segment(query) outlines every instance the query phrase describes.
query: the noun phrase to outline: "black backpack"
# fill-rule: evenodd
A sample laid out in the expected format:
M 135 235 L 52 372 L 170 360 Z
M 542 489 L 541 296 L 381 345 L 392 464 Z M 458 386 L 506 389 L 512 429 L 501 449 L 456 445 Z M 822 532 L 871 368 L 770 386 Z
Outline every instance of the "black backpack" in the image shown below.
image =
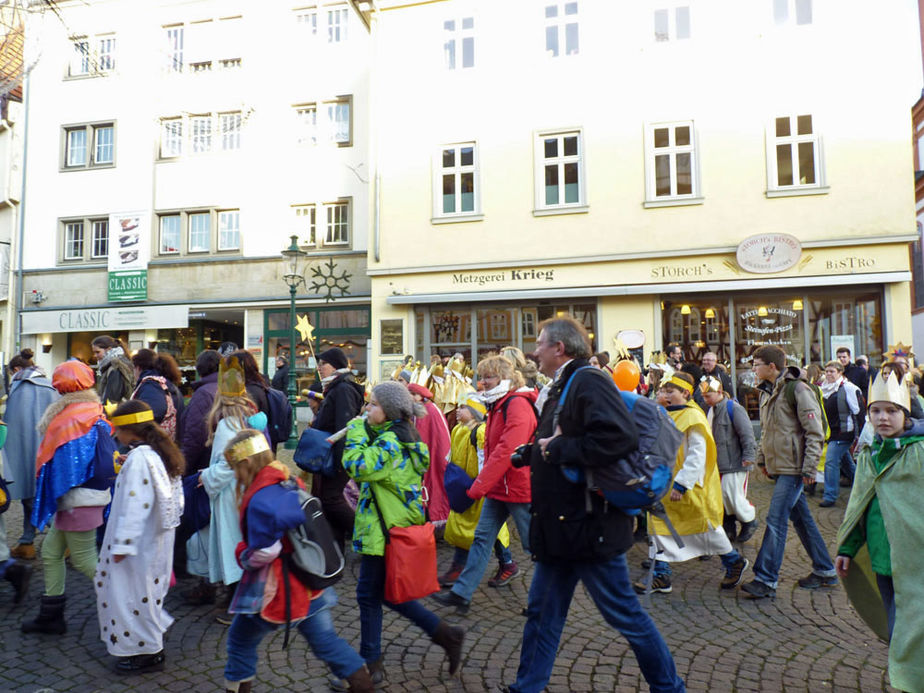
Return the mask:
M 267 388 L 266 393 L 268 410 L 267 414 L 270 439 L 274 446 L 288 440 L 292 429 L 293 417 L 293 409 L 285 394 L 273 388 Z
M 306 586 L 312 589 L 323 589 L 332 585 L 342 578 L 344 565 L 344 557 L 323 513 L 320 500 L 303 489 L 292 479 L 281 483 L 284 488 L 297 491 L 300 506 L 305 514 L 303 523 L 292 529 L 287 530 L 286 534 L 294 549 L 289 556 L 290 567 L 294 575 Z

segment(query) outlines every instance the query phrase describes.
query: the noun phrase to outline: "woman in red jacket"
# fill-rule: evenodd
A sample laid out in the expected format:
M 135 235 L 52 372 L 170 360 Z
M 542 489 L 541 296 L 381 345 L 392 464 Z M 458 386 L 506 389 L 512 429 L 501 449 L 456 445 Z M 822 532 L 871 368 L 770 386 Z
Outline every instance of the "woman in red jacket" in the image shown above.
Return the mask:
M 484 466 L 467 493 L 474 500 L 486 497 L 465 567 L 450 591 L 434 595 L 434 599 L 444 605 L 457 607 L 458 614 L 467 612 L 474 592 L 484 575 L 498 531 L 509 515 L 516 524 L 524 551 L 529 551 L 529 504 L 531 499 L 529 468 L 513 468 L 510 457 L 517 447 L 531 440 L 537 421 L 534 406 L 536 391 L 516 391 L 523 383 L 511 362 L 500 356 L 492 356 L 481 361 L 477 367 L 478 378 L 484 387 L 481 397 L 488 409 L 484 453 Z M 494 579 L 494 584 L 504 584 L 520 572 L 515 563 L 500 568 Z

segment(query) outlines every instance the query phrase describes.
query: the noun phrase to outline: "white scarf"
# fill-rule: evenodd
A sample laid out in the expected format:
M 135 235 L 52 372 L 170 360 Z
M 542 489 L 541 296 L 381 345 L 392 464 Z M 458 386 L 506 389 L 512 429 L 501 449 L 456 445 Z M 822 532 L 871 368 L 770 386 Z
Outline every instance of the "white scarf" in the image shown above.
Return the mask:
M 827 398 L 833 394 L 838 390 L 845 380 L 843 376 L 839 376 L 833 383 L 827 381 L 827 378 L 820 386 L 823 398 Z
M 498 385 L 490 390 L 479 393 L 479 399 L 486 405 L 490 405 L 497 401 L 509 392 L 511 383 L 510 379 L 500 380 Z
M 322 389 L 326 390 L 329 385 L 341 374 L 352 373 L 351 369 L 347 368 L 342 368 L 344 369 L 339 369 L 329 376 L 321 379 Z

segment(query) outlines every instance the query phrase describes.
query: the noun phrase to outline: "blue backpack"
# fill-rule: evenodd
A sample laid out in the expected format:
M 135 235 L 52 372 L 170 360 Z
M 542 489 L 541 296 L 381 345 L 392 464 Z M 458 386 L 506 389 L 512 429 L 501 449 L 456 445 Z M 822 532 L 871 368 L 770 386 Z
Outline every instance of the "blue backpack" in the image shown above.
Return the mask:
M 280 391 L 269 387 L 266 391 L 268 410 L 268 431 L 272 444 L 277 445 L 287 441 L 292 430 L 293 416 L 293 410 L 286 395 Z
M 562 472 L 569 482 L 587 484 L 588 490 L 602 496 L 607 502 L 629 514 L 637 514 L 643 509 L 648 509 L 656 505 L 669 490 L 677 452 L 682 442 L 682 435 L 664 408 L 647 398 L 634 393 L 621 391 L 620 394 L 629 411 L 638 430 L 639 441 L 638 448 L 613 464 L 591 467 L 562 467 Z M 578 370 L 565 386 L 558 403 L 558 411 L 561 410 L 571 383 Z

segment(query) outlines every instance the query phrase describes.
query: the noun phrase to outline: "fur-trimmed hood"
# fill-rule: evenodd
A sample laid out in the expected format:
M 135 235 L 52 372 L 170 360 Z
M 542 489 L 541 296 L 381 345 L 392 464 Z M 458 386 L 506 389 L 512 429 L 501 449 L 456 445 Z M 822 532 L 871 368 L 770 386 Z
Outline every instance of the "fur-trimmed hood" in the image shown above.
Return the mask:
M 90 389 L 65 394 L 58 400 L 49 405 L 45 411 L 36 427 L 40 435 L 44 436 L 52 420 L 68 406 L 72 404 L 81 403 L 91 403 L 100 404 L 100 398 L 94 390 Z

